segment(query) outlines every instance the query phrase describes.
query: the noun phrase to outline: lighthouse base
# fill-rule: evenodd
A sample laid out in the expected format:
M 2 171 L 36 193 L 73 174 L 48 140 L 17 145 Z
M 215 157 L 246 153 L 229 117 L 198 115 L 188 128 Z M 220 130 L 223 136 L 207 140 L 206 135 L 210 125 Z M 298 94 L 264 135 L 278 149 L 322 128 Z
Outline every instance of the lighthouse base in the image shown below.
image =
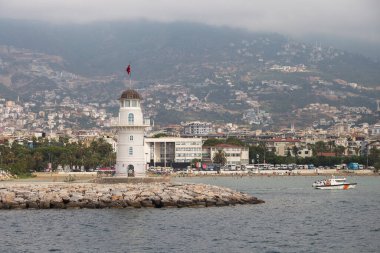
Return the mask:
M 117 161 L 116 166 L 116 170 L 115 177 L 128 177 L 132 178 L 134 177 L 139 178 L 146 177 L 146 172 L 145 168 L 146 166 L 147 165 L 142 162 L 126 161 Z

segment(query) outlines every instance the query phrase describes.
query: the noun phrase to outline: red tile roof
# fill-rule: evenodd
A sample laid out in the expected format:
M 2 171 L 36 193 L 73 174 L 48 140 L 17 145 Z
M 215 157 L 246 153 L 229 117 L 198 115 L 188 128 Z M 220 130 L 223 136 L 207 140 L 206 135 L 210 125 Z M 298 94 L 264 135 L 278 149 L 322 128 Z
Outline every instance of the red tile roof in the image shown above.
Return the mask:
M 320 152 L 316 155 L 318 156 L 329 157 L 334 157 L 337 155 L 333 152 Z

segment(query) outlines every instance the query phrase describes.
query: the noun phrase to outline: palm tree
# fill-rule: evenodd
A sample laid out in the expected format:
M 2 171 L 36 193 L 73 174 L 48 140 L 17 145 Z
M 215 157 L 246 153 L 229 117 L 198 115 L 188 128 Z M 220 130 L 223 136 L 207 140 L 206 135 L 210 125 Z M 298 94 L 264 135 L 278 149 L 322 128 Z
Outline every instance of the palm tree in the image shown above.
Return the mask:
M 286 155 L 287 157 L 291 157 L 291 150 L 289 146 L 287 149 L 287 154 Z
M 267 142 L 264 141 L 259 143 L 259 147 L 262 149 L 263 161 L 265 164 L 266 162 L 266 156 L 267 146 Z
M 313 149 L 313 154 L 317 155 L 317 157 L 320 153 L 328 151 L 327 150 L 326 144 L 322 141 L 320 141 L 316 142 L 313 146 L 312 151 Z
M 336 144 L 335 146 L 335 141 L 331 140 L 332 141 L 328 141 L 329 150 L 331 153 L 334 147 L 335 149 Z
M 298 147 L 294 145 L 292 148 L 292 150 L 294 157 L 298 158 L 296 157 L 298 157 L 298 153 L 299 149 Z
M 38 151 L 33 154 L 33 158 L 35 162 L 35 168 L 38 170 L 43 166 L 41 165 L 43 161 L 44 158 L 42 153 Z
M 227 163 L 227 158 L 226 160 L 225 152 L 222 150 L 218 150 L 217 153 L 214 154 L 213 159 L 213 163 L 219 164 L 223 166 L 224 165 Z
M 343 156 L 345 153 L 346 148 L 343 146 L 340 145 L 335 147 L 335 152 L 336 156 Z
M 13 152 L 9 149 L 4 155 L 4 160 L 5 164 L 13 164 L 15 162 L 16 158 L 16 156 L 14 152 Z

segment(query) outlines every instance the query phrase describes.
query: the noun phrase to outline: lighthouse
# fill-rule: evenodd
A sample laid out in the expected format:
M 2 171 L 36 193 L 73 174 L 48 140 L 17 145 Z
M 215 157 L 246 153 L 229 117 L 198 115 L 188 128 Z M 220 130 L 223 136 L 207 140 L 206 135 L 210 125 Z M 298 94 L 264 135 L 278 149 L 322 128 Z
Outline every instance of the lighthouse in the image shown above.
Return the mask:
M 120 100 L 120 105 L 118 122 L 116 126 L 117 132 L 117 153 L 115 170 L 116 168 L 116 176 L 127 177 L 144 177 L 146 174 L 146 160 L 144 150 L 144 129 L 149 126 L 149 122 L 144 120 L 141 105 L 142 96 L 138 92 L 132 89 L 128 89 L 121 94 Z

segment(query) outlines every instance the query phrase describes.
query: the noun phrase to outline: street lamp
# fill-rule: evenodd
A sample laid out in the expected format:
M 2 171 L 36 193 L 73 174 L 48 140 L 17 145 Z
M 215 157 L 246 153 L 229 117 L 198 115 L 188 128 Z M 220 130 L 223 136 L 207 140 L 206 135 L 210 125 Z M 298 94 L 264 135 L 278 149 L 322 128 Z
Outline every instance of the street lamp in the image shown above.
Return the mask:
M 145 171 L 147 171 L 148 167 L 148 158 L 147 160 L 148 156 L 148 153 L 145 153 Z
M 50 148 L 51 144 L 51 140 L 49 138 L 48 144 L 49 142 L 48 146 L 49 144 L 49 149 L 48 158 L 49 156 L 48 168 L 49 172 L 52 171 L 51 157 Z
M 265 155 L 266 157 L 266 148 L 264 144 L 264 156 L 263 160 L 264 166 L 266 164 L 266 160 Z
M 156 167 L 156 159 L 155 154 L 156 156 L 156 141 L 154 141 L 153 144 L 153 164 L 154 170 Z
M 367 144 L 366 147 L 366 169 L 368 169 L 368 163 L 369 149 L 369 144 Z

